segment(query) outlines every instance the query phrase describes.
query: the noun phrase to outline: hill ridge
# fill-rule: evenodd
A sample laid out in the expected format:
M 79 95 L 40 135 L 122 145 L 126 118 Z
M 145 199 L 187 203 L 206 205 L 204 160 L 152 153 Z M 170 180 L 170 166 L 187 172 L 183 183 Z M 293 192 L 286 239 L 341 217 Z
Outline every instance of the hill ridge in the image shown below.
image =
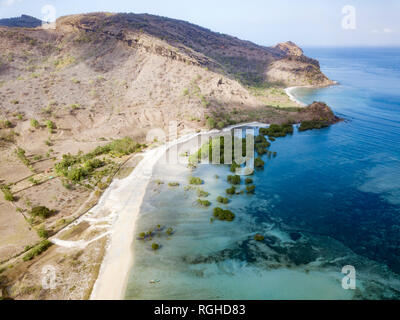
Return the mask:
M 0 26 L 15 27 L 31 28 L 35 28 L 40 26 L 42 25 L 42 21 L 41 20 L 34 17 L 27 15 L 23 14 L 19 17 L 14 17 L 2 19 L 0 19 Z
M 302 49 L 290 41 L 278 44 L 274 47 L 268 47 L 235 37 L 210 30 L 185 21 L 147 14 L 141 14 L 125 13 L 121 14 L 93 13 L 92 14 L 76 15 L 62 17 L 57 20 L 57 29 L 80 30 L 86 32 L 97 32 L 103 30 L 112 33 L 120 39 L 131 36 L 135 32 L 142 32 L 164 41 L 173 46 L 181 49 L 188 48 L 203 55 L 214 62 L 210 64 L 214 71 L 224 72 L 224 74 L 232 76 L 247 85 L 261 85 L 267 82 L 280 82 L 286 86 L 303 85 L 329 85 L 333 83 L 321 72 L 318 60 L 304 56 Z

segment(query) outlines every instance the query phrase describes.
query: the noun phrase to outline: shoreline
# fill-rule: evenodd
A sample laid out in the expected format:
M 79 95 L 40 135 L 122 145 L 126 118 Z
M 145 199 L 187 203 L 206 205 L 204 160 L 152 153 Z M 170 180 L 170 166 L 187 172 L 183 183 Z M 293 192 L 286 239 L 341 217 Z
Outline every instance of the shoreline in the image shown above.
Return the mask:
M 297 103 L 303 107 L 306 107 L 307 105 L 308 104 L 304 103 L 295 96 L 292 92 L 297 89 L 300 88 L 304 88 L 315 89 L 328 87 L 337 85 L 340 83 L 337 81 L 332 81 L 332 83 L 328 85 L 318 86 L 307 85 L 301 86 L 297 86 L 289 87 L 284 89 L 285 93 L 289 96 L 290 100 L 296 103 Z
M 291 87 L 285 88 L 285 93 L 289 96 L 290 100 L 300 105 L 302 106 L 300 107 L 306 107 L 307 105 L 296 98 L 292 92 L 293 91 L 298 88 L 312 88 L 308 86 L 293 86 L 295 87 Z
M 131 247 L 135 235 L 136 223 L 147 188 L 148 184 L 151 180 L 153 167 L 162 157 L 168 149 L 178 144 L 194 138 L 201 133 L 196 134 L 188 134 L 174 141 L 147 151 L 142 154 L 143 158 L 128 177 L 121 180 L 115 180 L 109 187 L 109 191 L 105 194 L 105 198 L 91 211 L 93 212 L 105 210 L 110 210 L 115 219 L 111 227 L 111 236 L 106 247 L 106 252 L 103 259 L 98 276 L 92 290 L 90 300 L 117 300 L 124 299 L 128 279 L 133 262 L 133 254 Z
M 106 210 L 111 211 L 111 215 L 115 217 L 110 233 L 111 235 L 106 247 L 104 256 L 99 273 L 92 290 L 90 300 L 117 300 L 124 299 L 129 277 L 134 261 L 134 254 L 131 248 L 133 242 L 135 238 L 136 223 L 147 188 L 152 178 L 152 172 L 155 165 L 164 155 L 170 148 L 189 141 L 198 136 L 228 131 L 238 127 L 249 126 L 260 126 L 264 127 L 269 125 L 259 122 L 250 122 L 233 125 L 220 130 L 214 130 L 195 133 L 185 135 L 171 142 L 147 151 L 142 154 L 143 158 L 129 176 L 121 180 L 114 180 L 104 195 L 104 198 L 90 211 L 95 212 Z

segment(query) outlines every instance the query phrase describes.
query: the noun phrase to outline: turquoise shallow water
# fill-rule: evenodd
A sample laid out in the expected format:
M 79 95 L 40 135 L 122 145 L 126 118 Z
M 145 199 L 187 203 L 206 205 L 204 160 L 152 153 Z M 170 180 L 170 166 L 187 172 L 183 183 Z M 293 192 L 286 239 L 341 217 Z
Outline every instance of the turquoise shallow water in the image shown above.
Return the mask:
M 255 195 L 233 196 L 227 207 L 236 213 L 235 222 L 210 222 L 212 210 L 195 207 L 196 191 L 184 191 L 190 172 L 186 170 L 177 171 L 170 167 L 167 173 L 162 165 L 155 167 L 155 176 L 163 177 L 165 184 L 160 186 L 154 183 L 149 186 L 138 223 L 138 231 L 145 231 L 158 225 L 174 228 L 175 232 L 170 238 L 163 229 L 155 234 L 153 241 L 162 245 L 158 252 L 151 251 L 151 242 L 134 241 L 135 259 L 126 294 L 127 299 L 354 299 L 400 298 L 400 62 L 400 49 L 393 48 L 323 49 L 306 49 L 306 54 L 319 60 L 323 70 L 331 79 L 339 81 L 340 85 L 316 90 L 300 88 L 293 93 L 303 102 L 324 101 L 345 121 L 326 129 L 304 132 L 276 140 L 270 149 L 278 153 L 277 159 L 266 160 L 265 169 L 256 173 L 254 178 L 257 189 Z M 202 188 L 211 193 L 208 200 L 216 207 L 216 199 L 229 186 L 226 180 L 229 170 L 226 166 L 201 165 L 192 173 L 206 180 Z M 355 266 L 357 273 L 357 290 L 343 290 L 341 284 L 341 268 L 346 265 Z M 263 242 L 256 242 L 253 238 L 256 232 L 267 236 Z M 182 185 L 178 188 L 167 187 L 168 181 L 180 181 Z M 150 280 L 161 280 L 151 285 Z

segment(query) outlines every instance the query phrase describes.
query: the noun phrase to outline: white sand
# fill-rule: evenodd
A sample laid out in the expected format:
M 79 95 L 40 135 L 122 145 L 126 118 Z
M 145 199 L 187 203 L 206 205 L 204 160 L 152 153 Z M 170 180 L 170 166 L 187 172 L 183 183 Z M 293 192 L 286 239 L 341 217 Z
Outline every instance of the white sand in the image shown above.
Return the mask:
M 175 141 L 154 149 L 148 151 L 143 154 L 143 158 L 130 175 L 126 178 L 122 180 L 115 180 L 111 185 L 98 204 L 91 212 L 95 213 L 99 211 L 107 210 L 111 212 L 115 215 L 115 220 L 112 226 L 112 230 L 107 250 L 100 271 L 99 276 L 92 291 L 91 300 L 115 300 L 124 298 L 129 273 L 133 263 L 133 255 L 131 247 L 135 234 L 135 225 L 146 190 L 147 186 L 151 179 L 154 165 L 158 162 L 168 149 L 174 145 L 190 140 L 198 134 L 192 134 L 183 137 Z
M 294 87 L 290 87 L 285 89 L 286 94 L 289 96 L 290 100 L 299 104 L 304 107 L 307 105 L 297 99 L 296 98 L 293 94 L 292 91 L 298 88 L 305 87 L 307 86 L 296 86 Z
M 298 88 L 311 88 L 315 89 L 318 88 L 322 88 L 332 86 L 339 85 L 339 82 L 335 81 L 332 81 L 332 83 L 328 85 L 322 86 L 314 86 L 310 85 L 306 86 L 299 86 L 289 87 L 285 89 L 286 94 L 289 96 L 290 100 L 299 104 L 304 107 L 308 106 L 305 104 L 299 100 L 294 96 L 293 91 Z

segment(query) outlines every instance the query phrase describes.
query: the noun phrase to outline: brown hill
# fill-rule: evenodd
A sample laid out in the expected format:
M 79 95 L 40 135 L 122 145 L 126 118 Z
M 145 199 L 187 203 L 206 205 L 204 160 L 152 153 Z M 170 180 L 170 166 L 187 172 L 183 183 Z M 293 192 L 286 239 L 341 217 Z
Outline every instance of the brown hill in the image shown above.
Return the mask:
M 253 109 L 268 106 L 295 106 L 279 88 L 274 91 L 267 88 L 273 84 L 288 85 L 327 85 L 332 83 L 321 72 L 317 61 L 304 56 L 301 49 L 289 42 L 270 48 L 264 47 L 226 35 L 218 34 L 186 22 L 149 15 L 95 13 L 59 18 L 56 30 L 5 28 L 0 28 L 0 45 L 4 49 L 0 58 L 0 74 L 3 117 L 8 118 L 10 113 L 22 112 L 28 117 L 46 117 L 45 108 L 51 109 L 52 116 L 56 117 L 74 132 L 93 138 L 97 137 L 96 128 L 102 128 L 102 135 L 111 136 L 132 133 L 132 127 L 136 127 L 135 134 L 142 135 L 148 128 L 156 126 L 164 127 L 169 120 L 179 120 L 182 128 L 192 128 L 205 123 L 205 116 L 212 116 L 219 122 L 226 124 L 250 118 Z M 279 121 L 283 113 L 273 109 L 258 114 L 260 120 Z M 234 108 L 246 114 L 242 119 L 231 114 Z M 75 111 L 68 110 L 71 105 L 80 105 Z M 268 113 L 267 120 L 263 114 Z
M 59 19 L 58 24 L 60 29 L 68 31 L 82 31 L 88 36 L 94 33 L 101 33 L 114 36 L 134 47 L 138 41 L 138 33 L 145 33 L 162 40 L 176 48 L 180 52 L 189 56 L 193 55 L 200 65 L 209 67 L 215 71 L 220 71 L 237 78 L 250 85 L 259 84 L 266 82 L 280 82 L 286 85 L 325 85 L 331 83 L 320 71 L 318 62 L 303 55 L 303 51 L 292 42 L 287 42 L 272 48 L 260 46 L 250 42 L 241 40 L 234 37 L 214 32 L 187 22 L 168 18 L 145 14 L 119 14 L 105 15 L 100 13 L 82 16 L 70 16 Z M 207 59 L 201 59 L 203 54 Z

